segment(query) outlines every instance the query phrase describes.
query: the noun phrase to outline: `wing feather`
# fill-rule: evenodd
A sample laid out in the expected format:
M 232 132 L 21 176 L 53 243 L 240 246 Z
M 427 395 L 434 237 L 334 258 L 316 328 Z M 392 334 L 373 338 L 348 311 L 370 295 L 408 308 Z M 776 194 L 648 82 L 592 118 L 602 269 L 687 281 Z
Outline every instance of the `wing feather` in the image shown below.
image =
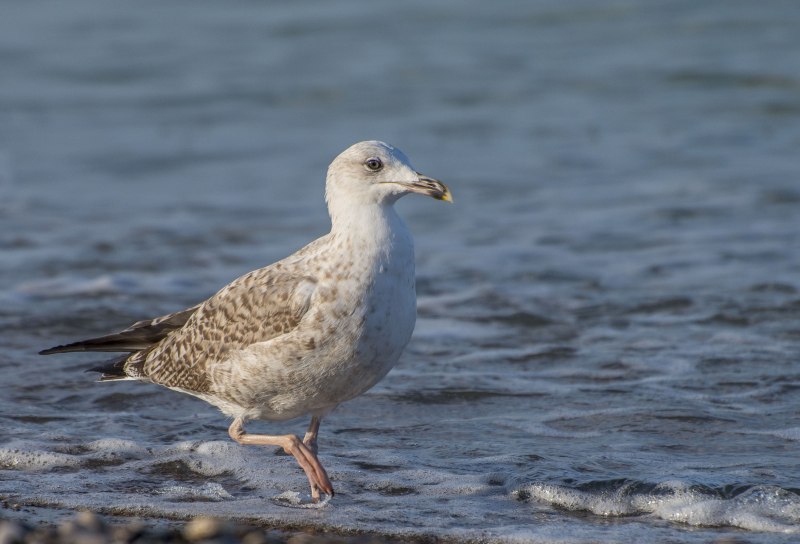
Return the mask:
M 149 320 L 140 321 L 117 333 L 58 346 L 44 350 L 38 353 L 45 355 L 59 353 L 84 351 L 95 352 L 135 352 L 147 349 L 165 338 L 172 332 L 183 327 L 201 305 L 197 305 L 187 309 Z
M 289 333 L 296 328 L 309 308 L 311 297 L 316 287 L 316 281 L 311 277 L 270 273 L 269 269 L 262 269 L 243 277 L 226 287 L 202 304 L 182 328 L 174 332 L 150 350 L 134 355 L 126 365 L 126 373 L 130 375 L 140 373 L 155 383 L 201 393 L 209 390 L 207 370 L 209 364 L 224 361 L 230 352 Z

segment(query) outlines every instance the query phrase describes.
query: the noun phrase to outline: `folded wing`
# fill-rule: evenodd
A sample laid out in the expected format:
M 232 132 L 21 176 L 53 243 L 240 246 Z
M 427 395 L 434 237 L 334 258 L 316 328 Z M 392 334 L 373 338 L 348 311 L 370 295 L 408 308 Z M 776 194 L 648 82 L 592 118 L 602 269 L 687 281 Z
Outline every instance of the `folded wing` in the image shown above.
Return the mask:
M 55 347 L 40 352 L 46 354 L 81 351 L 124 352 L 129 353 L 91 369 L 101 373 L 101 380 L 139 379 L 200 393 L 207 391 L 209 386 L 206 370 L 210 363 L 224 361 L 230 352 L 289 333 L 294 330 L 308 310 L 317 282 L 311 277 L 271 273 L 270 269 L 261 269 L 241 277 L 201 304 L 185 310 L 150 320 L 140 321 L 118 333 Z

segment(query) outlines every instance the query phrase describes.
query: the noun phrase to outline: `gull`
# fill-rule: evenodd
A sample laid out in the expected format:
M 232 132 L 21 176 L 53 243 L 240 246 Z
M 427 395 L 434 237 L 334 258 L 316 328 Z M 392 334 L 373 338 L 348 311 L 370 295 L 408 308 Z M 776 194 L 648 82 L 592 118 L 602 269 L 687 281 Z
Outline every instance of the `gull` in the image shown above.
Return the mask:
M 325 192 L 331 223 L 330 232 L 280 261 L 241 276 L 203 302 L 185 310 L 136 323 L 118 333 L 55 347 L 39 352 L 43 354 L 83 351 L 126 353 L 90 371 L 101 372 L 100 381 L 135 380 L 154 383 L 205 400 L 233 419 L 227 433 L 238 444 L 278 446 L 293 456 L 308 478 L 313 502 L 318 502 L 321 492 L 333 497 L 333 486 L 317 455 L 317 438 L 321 421 L 339 404 L 362 394 L 381 380 L 393 368 L 412 335 L 416 319 L 415 262 L 412 236 L 392 205 L 403 196 L 414 192 L 452 203 L 450 191 L 442 182 L 418 173 L 399 149 L 378 140 L 356 143 L 336 157 L 328 168 Z M 311 421 L 305 436 L 253 434 L 245 431 L 246 420 L 283 421 L 310 414 Z

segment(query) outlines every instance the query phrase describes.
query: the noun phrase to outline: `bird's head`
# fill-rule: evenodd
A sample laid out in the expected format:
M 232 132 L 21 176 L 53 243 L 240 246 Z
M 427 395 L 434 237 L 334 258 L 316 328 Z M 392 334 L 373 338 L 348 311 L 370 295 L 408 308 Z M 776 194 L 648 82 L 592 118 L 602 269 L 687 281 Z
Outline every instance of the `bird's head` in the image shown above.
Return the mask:
M 348 203 L 379 204 L 391 204 L 404 195 L 411 193 L 419 193 L 441 200 L 453 202 L 449 189 L 438 180 L 422 175 L 412 167 L 407 157 L 398 149 L 381 141 L 365 141 L 354 144 L 336 157 L 329 167 L 326 184 L 326 198 L 330 207 L 345 199 Z

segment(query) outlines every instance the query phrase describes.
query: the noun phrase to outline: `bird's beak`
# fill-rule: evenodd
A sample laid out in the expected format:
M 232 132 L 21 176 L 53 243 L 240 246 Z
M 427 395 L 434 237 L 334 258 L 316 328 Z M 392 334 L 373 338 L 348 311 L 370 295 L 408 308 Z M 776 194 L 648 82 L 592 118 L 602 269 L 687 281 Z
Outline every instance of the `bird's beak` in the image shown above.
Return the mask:
M 418 181 L 405 184 L 412 191 L 432 197 L 438 200 L 441 200 L 452 203 L 453 199 L 448 187 L 444 184 L 436 179 L 425 176 L 417 172 L 418 176 Z

